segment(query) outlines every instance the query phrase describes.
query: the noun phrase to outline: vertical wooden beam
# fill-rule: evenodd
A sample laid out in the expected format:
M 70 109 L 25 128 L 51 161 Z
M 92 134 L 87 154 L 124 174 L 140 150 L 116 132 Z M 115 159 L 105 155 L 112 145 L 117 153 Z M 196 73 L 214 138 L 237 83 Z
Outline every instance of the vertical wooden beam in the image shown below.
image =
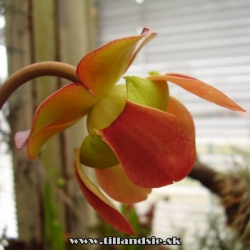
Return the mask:
M 86 226 L 89 211 L 74 178 L 73 169 L 74 147 L 80 146 L 86 132 L 83 128 L 86 122 L 80 122 L 70 129 L 62 136 L 57 135 L 47 142 L 40 154 L 39 160 L 29 161 L 25 151 L 16 151 L 12 142 L 15 179 L 19 234 L 19 238 L 24 241 L 33 249 L 43 248 L 44 234 L 44 215 L 43 206 L 44 198 L 43 193 L 44 179 L 48 179 L 53 182 L 52 192 L 53 200 L 57 210 L 59 221 L 63 228 L 66 235 L 84 237 L 88 232 Z M 31 63 L 49 60 L 59 60 L 76 65 L 89 50 L 95 47 L 92 37 L 94 20 L 91 14 L 91 0 L 84 1 L 80 0 L 69 1 L 53 0 L 30 0 L 26 1 L 14 1 L 11 10 L 6 15 L 7 22 L 6 37 L 8 53 L 9 75 Z M 11 114 L 8 119 L 12 132 L 12 141 L 15 132 L 26 129 L 30 127 L 34 110 L 42 100 L 61 86 L 70 83 L 50 77 L 43 77 L 21 87 L 9 100 Z M 67 183 L 61 189 L 57 184 L 63 178 Z M 62 198 L 55 189 L 57 189 L 64 194 L 66 198 Z M 78 211 L 72 211 L 76 206 Z M 82 213 L 79 217 L 79 209 Z M 71 201 L 66 202 L 67 198 Z
M 38 242 L 41 242 L 41 226 L 39 201 L 41 198 L 41 191 L 40 187 L 41 183 L 40 176 L 40 171 L 37 165 L 37 161 L 32 162 L 27 159 L 27 155 L 23 152 L 16 150 L 13 141 L 14 133 L 18 131 L 28 129 L 31 123 L 33 110 L 32 105 L 31 85 L 28 83 L 13 94 L 9 100 L 10 114 L 7 118 L 12 132 L 10 144 L 12 151 L 13 159 L 16 199 L 19 238 L 23 241 L 31 243 L 32 242 L 33 246 L 38 246 Z M 6 40 L 8 60 L 8 73 L 11 74 L 30 63 L 31 51 L 29 42 L 30 26 L 30 19 L 28 1 L 16 1 L 6 10 Z

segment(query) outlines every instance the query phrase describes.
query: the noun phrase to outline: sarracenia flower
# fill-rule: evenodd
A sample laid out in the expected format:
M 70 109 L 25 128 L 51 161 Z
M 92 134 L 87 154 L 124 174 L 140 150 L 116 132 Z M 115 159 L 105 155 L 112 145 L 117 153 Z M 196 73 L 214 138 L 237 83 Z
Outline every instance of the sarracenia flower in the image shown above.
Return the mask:
M 16 147 L 20 149 L 27 145 L 27 152 L 30 159 L 34 159 L 45 142 L 53 135 L 69 127 L 86 115 L 87 121 L 88 135 L 75 153 L 75 176 L 82 191 L 88 201 L 101 217 L 115 228 L 129 234 L 134 234 L 133 228 L 125 218 L 96 186 L 90 180 L 85 174 L 81 164 L 95 169 L 98 182 L 105 193 L 115 200 L 127 204 L 132 204 L 146 199 L 152 188 L 168 185 L 181 180 L 188 175 L 194 164 L 196 156 L 194 123 L 190 114 L 183 104 L 169 95 L 167 81 L 174 83 L 206 100 L 232 110 L 245 111 L 223 93 L 203 82 L 191 77 L 176 73 L 161 75 L 152 72 L 148 78 L 132 76 L 124 76 L 125 84 L 115 85 L 131 64 L 142 47 L 157 35 L 145 27 L 140 35 L 114 40 L 86 55 L 80 62 L 77 68 L 77 74 L 82 83 L 72 83 L 60 89 L 43 101 L 36 111 L 33 120 L 31 129 L 17 133 L 15 137 Z

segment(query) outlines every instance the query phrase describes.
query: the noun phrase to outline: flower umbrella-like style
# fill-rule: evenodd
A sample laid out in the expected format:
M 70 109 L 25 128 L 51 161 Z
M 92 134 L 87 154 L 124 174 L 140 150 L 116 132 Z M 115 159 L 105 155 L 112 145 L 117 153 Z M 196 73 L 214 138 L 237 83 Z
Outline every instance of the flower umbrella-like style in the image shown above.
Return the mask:
M 53 135 L 69 127 L 86 115 L 89 135 L 85 138 L 81 146 L 75 152 L 75 173 L 77 181 L 83 193 L 88 201 L 101 217 L 117 229 L 128 234 L 134 234 L 133 229 L 127 220 L 113 205 L 106 197 L 87 177 L 81 164 L 95 169 L 97 179 L 102 189 L 113 199 L 123 203 L 130 204 L 141 201 L 146 199 L 152 188 L 168 185 L 181 180 L 188 175 L 194 164 L 196 156 L 194 123 L 190 114 L 183 104 L 169 95 L 168 86 L 166 81 L 170 81 L 208 101 L 233 110 L 245 111 L 220 91 L 192 77 L 176 73 L 162 75 L 152 73 L 146 78 L 131 76 L 124 77 L 126 84 L 115 85 L 131 64 L 142 47 L 155 36 L 148 28 L 144 28 L 141 35 L 114 40 L 88 54 L 82 59 L 77 68 L 77 74 L 82 83 L 72 83 L 63 87 L 44 100 L 35 113 L 32 124 L 31 129 L 17 133 L 15 137 L 16 148 L 21 149 L 27 145 L 27 152 L 30 159 L 34 159 L 45 142 Z

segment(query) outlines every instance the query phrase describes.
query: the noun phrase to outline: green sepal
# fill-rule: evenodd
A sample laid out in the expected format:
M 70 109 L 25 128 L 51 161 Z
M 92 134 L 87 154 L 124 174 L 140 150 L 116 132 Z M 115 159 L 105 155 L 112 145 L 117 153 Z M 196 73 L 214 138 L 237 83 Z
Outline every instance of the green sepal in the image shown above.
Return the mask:
M 115 85 L 110 91 L 108 94 L 101 98 L 100 99 L 92 108 L 88 114 L 87 119 L 87 124 L 88 132 L 91 134 L 95 134 L 95 129 L 99 130 L 103 129 L 107 127 L 115 120 L 116 120 L 119 115 L 123 110 L 126 104 L 125 100 L 127 96 L 126 92 L 126 88 L 125 84 L 118 84 L 120 85 Z
M 126 80 L 127 94 L 127 98 L 135 103 L 154 108 L 164 111 L 166 111 L 167 104 L 169 92 L 168 91 L 168 86 L 165 81 L 158 82 L 154 82 L 150 80 L 142 78 L 135 76 L 127 76 L 123 78 L 127 79 Z
M 97 168 L 106 168 L 114 166 L 118 164 L 119 164 L 119 162 L 116 156 L 108 144 L 103 141 L 102 140 L 101 136 L 99 136 L 95 134 L 89 134 L 84 140 L 81 146 L 80 151 L 80 160 L 82 164 L 90 167 Z

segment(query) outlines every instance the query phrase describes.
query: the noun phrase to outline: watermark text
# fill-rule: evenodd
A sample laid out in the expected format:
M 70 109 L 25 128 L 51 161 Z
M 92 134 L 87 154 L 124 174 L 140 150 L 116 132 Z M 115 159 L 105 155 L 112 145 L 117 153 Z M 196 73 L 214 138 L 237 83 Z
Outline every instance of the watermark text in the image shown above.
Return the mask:
M 105 237 L 101 239 L 99 238 L 69 238 L 69 242 L 73 245 L 181 245 L 181 240 L 175 236 L 168 238 L 164 239 L 155 237 L 155 236 L 150 237 L 132 238 L 124 238 L 112 236 L 108 236 L 110 237 Z

